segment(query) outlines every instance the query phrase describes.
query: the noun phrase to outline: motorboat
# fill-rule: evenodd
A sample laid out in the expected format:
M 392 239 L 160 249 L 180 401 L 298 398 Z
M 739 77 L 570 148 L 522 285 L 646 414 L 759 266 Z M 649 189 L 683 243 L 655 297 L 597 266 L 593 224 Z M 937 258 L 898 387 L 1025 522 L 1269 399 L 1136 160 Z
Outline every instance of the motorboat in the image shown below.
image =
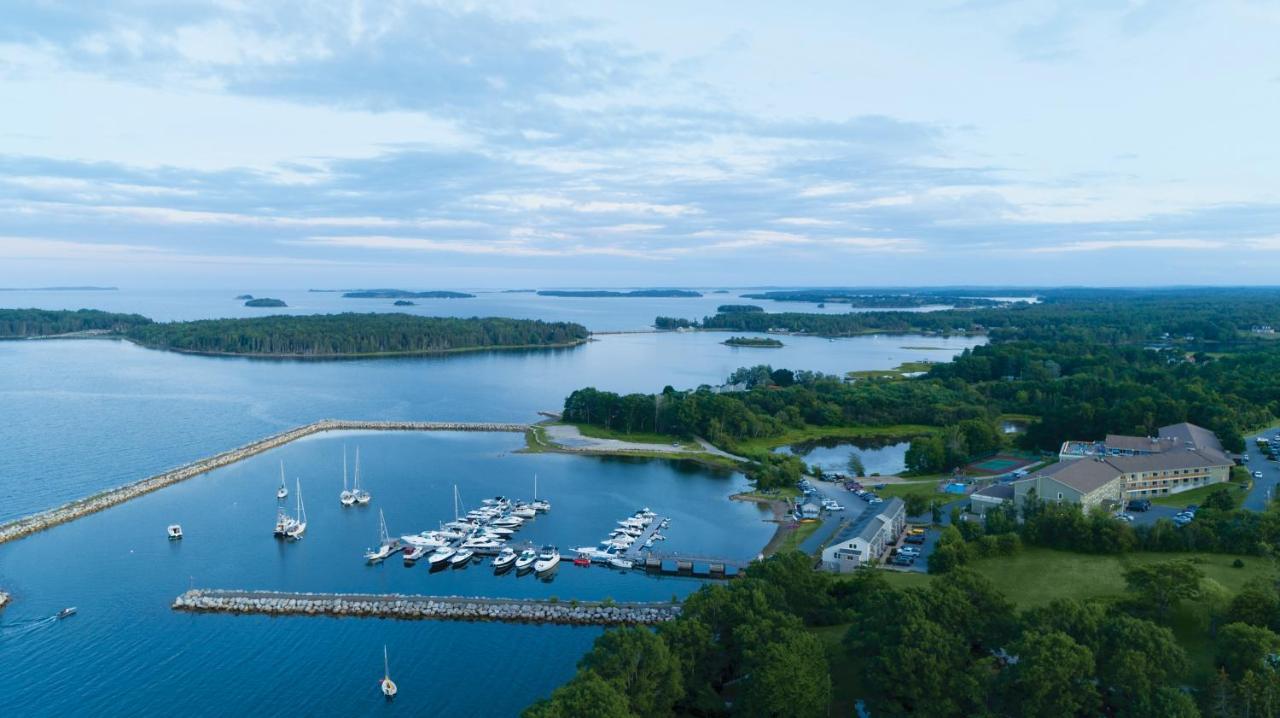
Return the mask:
M 64 619 L 74 615 L 78 612 L 76 607 L 68 607 L 61 610 L 56 616 L 57 619 Z
M 288 490 L 285 481 L 285 475 L 283 461 L 280 462 L 281 474 L 281 478 L 280 485 L 276 493 L 277 500 L 281 500 L 287 498 L 288 494 Z
M 611 567 L 622 569 L 631 569 L 634 565 L 634 561 L 620 557 L 612 557 L 608 562 Z
M 340 504 L 345 507 L 349 507 L 355 504 L 356 498 L 355 493 L 348 489 L 348 478 L 346 452 L 344 446 L 343 457 L 343 489 L 340 493 Z
M 538 573 L 543 573 L 554 569 L 560 561 L 560 555 L 556 547 L 548 545 L 542 548 L 534 564 L 534 570 Z
M 367 505 L 371 500 L 371 495 L 368 491 L 361 488 L 360 483 L 360 472 L 359 449 L 357 446 L 353 486 L 352 491 L 355 503 L 362 505 Z
M 384 677 L 379 683 L 381 692 L 389 700 L 393 699 L 398 694 L 398 688 L 394 681 L 389 676 L 389 664 L 386 646 L 384 644 Z
M 405 552 L 404 559 L 404 563 L 407 565 L 411 565 L 415 563 L 431 550 L 423 546 L 412 546 Z
M 296 515 L 291 526 L 285 532 L 286 537 L 291 540 L 298 540 L 302 538 L 307 528 L 307 521 L 304 503 L 300 488 L 300 478 L 296 483 Z
M 511 547 L 503 547 L 492 561 L 493 568 L 497 571 L 501 571 L 510 568 L 516 562 L 517 556 L 516 552 Z
M 536 499 L 528 505 L 537 512 L 544 513 L 549 512 L 551 507 L 550 502 L 543 500 L 538 500 Z
M 590 557 L 586 555 L 580 554 L 573 559 L 573 563 L 575 566 L 586 567 L 590 565 L 591 561 Z
M 277 520 L 275 525 L 274 534 L 277 538 L 281 538 L 285 537 L 294 524 L 294 519 L 282 508 L 277 511 Z
M 515 516 L 507 516 L 493 521 L 493 526 L 500 528 L 519 528 L 523 523 L 523 519 Z
M 499 549 L 503 546 L 503 542 L 491 539 L 483 538 L 474 538 L 463 542 L 462 549 L 481 550 L 495 550 Z
M 509 528 L 497 527 L 486 527 L 484 530 L 486 534 L 508 537 L 514 535 L 514 530 Z
M 455 548 L 448 546 L 443 546 L 438 548 L 428 556 L 429 563 L 434 566 L 451 558 L 456 552 Z
M 537 511 L 528 505 L 515 508 L 511 510 L 511 515 L 523 519 L 530 519 L 535 518 Z
M 169 540 L 181 540 L 184 536 L 182 528 L 180 524 L 172 524 L 167 527 L 167 535 Z
M 455 568 L 465 566 L 472 558 L 476 554 L 473 550 L 464 547 L 456 552 L 449 560 L 450 564 Z
M 402 536 L 401 541 L 410 546 L 415 547 L 421 547 L 430 550 L 434 550 L 449 543 L 445 539 L 436 535 L 432 532 L 424 532 L 423 534 Z
M 538 553 L 532 547 L 528 547 L 521 552 L 515 562 L 515 567 L 519 570 L 523 570 L 532 566 L 538 558 Z

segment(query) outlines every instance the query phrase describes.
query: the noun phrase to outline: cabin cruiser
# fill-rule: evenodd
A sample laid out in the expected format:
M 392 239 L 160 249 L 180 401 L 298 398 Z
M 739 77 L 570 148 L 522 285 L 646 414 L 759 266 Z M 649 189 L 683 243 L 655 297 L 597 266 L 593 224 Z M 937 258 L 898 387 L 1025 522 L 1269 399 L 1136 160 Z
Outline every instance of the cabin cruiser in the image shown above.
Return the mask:
M 411 548 L 405 552 L 404 559 L 404 563 L 407 565 L 411 565 L 428 553 L 429 549 L 424 546 L 411 546 Z
M 60 619 L 64 619 L 76 614 L 78 608 L 74 607 L 68 607 L 63 609 L 57 614 L 56 613 L 56 618 Z
M 500 536 L 508 537 L 514 534 L 514 530 L 509 528 L 497 527 L 487 527 L 483 530 L 486 534 Z
M 631 569 L 634 565 L 633 561 L 620 557 L 613 557 L 608 562 L 610 566 L 621 569 Z
M 183 538 L 183 531 L 180 524 L 172 524 L 167 527 L 167 535 L 170 540 L 179 540 Z
M 534 568 L 537 573 L 541 573 L 549 571 L 557 566 L 560 561 L 560 555 L 556 547 L 548 545 L 542 548 L 538 555 L 537 560 L 534 564 Z
M 435 566 L 451 558 L 456 552 L 455 548 L 448 546 L 441 546 L 428 556 L 428 560 L 431 565 Z
M 274 535 L 279 538 L 286 537 L 293 528 L 296 522 L 283 508 L 278 510 L 277 519 L 274 531 Z
M 533 519 L 536 515 L 536 510 L 529 506 L 521 506 L 511 510 L 511 515 L 523 519 Z
M 516 570 L 524 570 L 532 566 L 538 558 L 538 553 L 531 547 L 523 550 L 515 561 Z
M 485 538 L 474 538 L 466 541 L 462 544 L 462 549 L 481 550 L 495 550 L 499 549 L 503 546 L 503 542 Z
M 476 554 L 473 550 L 464 547 L 456 552 L 449 560 L 450 564 L 455 568 L 465 566 L 472 558 Z
M 496 571 L 500 571 L 510 568 L 515 562 L 517 558 L 516 552 L 511 547 L 503 547 L 493 560 L 492 565 Z
M 506 516 L 492 522 L 493 526 L 500 528 L 519 528 L 523 523 L 523 519 L 515 516 Z
M 447 544 L 447 541 L 433 532 L 423 532 L 422 534 L 401 536 L 401 540 L 406 544 L 413 547 L 423 547 L 431 551 Z

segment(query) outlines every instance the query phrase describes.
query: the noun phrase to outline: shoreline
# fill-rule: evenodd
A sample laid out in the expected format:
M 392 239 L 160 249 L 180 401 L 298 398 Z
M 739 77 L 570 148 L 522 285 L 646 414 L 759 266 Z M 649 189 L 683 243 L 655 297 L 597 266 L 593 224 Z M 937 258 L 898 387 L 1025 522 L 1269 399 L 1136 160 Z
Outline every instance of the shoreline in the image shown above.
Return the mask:
M 161 345 L 153 345 L 139 342 L 124 336 L 115 335 L 103 337 L 126 341 L 136 346 L 146 349 L 172 352 L 186 355 L 220 357 L 231 357 L 280 361 L 310 361 L 378 359 L 385 359 L 442 356 L 456 354 L 495 351 L 523 351 L 547 349 L 564 349 L 575 348 L 591 341 L 590 337 L 574 341 L 549 344 L 485 346 L 401 352 L 351 353 L 316 355 L 312 354 L 252 353 L 206 351 L 174 348 Z

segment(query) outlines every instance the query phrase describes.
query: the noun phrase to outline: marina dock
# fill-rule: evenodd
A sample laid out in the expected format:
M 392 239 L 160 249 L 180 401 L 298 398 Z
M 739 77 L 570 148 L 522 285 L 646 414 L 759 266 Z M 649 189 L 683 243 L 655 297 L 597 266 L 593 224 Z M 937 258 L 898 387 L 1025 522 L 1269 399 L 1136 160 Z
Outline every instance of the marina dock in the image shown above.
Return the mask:
M 243 614 L 295 615 L 378 618 L 413 620 L 419 619 L 563 624 L 568 625 L 651 625 L 671 620 L 680 614 L 680 605 L 673 603 L 617 603 L 609 601 L 580 601 L 388 594 L 287 593 L 278 592 L 192 589 L 177 597 L 172 606 L 173 610 Z
M 462 431 L 523 433 L 529 429 L 529 424 L 511 423 L 398 421 L 369 421 L 325 419 L 284 431 L 250 443 L 117 488 L 111 489 L 41 512 L 0 524 L 0 543 L 11 541 L 122 503 L 142 495 L 188 479 L 311 435 L 329 431 Z

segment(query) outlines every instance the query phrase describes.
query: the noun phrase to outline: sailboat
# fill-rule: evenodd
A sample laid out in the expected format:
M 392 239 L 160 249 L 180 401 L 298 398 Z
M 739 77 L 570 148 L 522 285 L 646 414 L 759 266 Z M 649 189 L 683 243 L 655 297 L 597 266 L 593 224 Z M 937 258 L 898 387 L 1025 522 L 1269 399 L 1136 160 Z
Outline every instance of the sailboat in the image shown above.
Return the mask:
M 351 506 L 356 502 L 356 497 L 355 493 L 348 489 L 348 481 L 346 451 L 344 446 L 343 457 L 343 489 L 340 495 L 340 502 L 342 506 L 347 507 Z
M 545 500 L 539 500 L 537 496 L 537 476 L 535 473 L 534 478 L 534 485 L 533 500 L 528 506 L 536 511 L 544 513 L 549 511 L 551 507 L 550 502 Z
M 400 548 L 400 542 L 390 538 L 382 510 L 380 508 L 379 515 L 379 533 L 380 545 L 377 550 L 366 550 L 365 557 L 369 563 L 376 563 L 382 561 Z
M 354 479 L 354 484 L 352 490 L 355 502 L 361 505 L 365 505 L 370 502 L 371 496 L 369 492 L 360 488 L 360 472 L 359 449 L 357 446 Z
M 276 493 L 277 500 L 281 500 L 287 498 L 288 494 L 288 490 L 285 483 L 285 478 L 283 461 L 280 462 L 281 472 L 281 478 L 280 485 Z
M 389 700 L 394 698 L 398 691 L 398 688 L 394 681 L 389 677 L 389 663 L 386 646 L 384 644 L 384 677 L 380 682 L 380 688 L 385 697 Z
M 296 514 L 293 525 L 286 530 L 286 535 L 289 539 L 296 540 L 300 539 L 306 531 L 307 523 L 305 509 L 300 488 L 300 480 L 297 480 L 296 486 L 297 500 Z

